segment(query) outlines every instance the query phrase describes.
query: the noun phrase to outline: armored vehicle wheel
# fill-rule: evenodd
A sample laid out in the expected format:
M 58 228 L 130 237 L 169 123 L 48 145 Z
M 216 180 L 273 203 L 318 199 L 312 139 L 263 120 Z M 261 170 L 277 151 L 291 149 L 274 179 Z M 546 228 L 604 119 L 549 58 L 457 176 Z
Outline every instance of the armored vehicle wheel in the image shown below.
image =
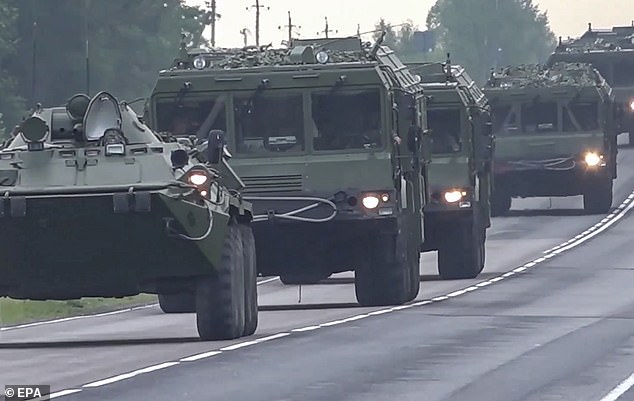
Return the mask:
M 245 286 L 244 259 L 240 227 L 234 224 L 227 226 L 227 232 L 223 247 L 220 263 L 217 267 L 217 275 L 202 278 L 197 286 L 196 297 L 196 305 L 197 325 L 199 336 L 204 340 L 225 340 L 238 338 L 243 335 L 245 326 Z
M 445 280 L 458 279 L 471 279 L 477 277 L 484 268 L 485 256 L 485 237 L 483 228 L 472 230 L 472 223 L 467 223 L 457 226 L 447 232 L 447 235 L 438 251 L 438 268 L 440 277 Z
M 402 252 L 394 251 L 401 246 L 389 243 L 398 241 L 393 239 L 383 238 L 371 248 L 363 264 L 355 270 L 355 290 L 358 303 L 363 306 L 382 306 L 402 304 L 413 299 L 414 287 L 412 283 L 414 262 L 411 260 L 412 250 Z
M 494 191 L 491 202 L 491 215 L 494 217 L 506 215 L 509 211 L 511 207 L 512 198 L 509 194 L 503 191 Z
M 410 247 L 409 251 L 408 251 L 410 255 L 408 260 L 410 264 L 410 285 L 411 291 L 409 296 L 410 300 L 416 298 L 420 290 L 420 250 L 415 247 Z
M 158 294 L 159 305 L 161 309 L 164 313 L 192 313 L 196 311 L 195 300 L 196 299 L 195 294 L 191 293 L 178 293 L 174 294 Z
M 244 225 L 238 225 L 241 232 L 243 251 L 244 264 L 245 294 L 245 325 L 243 335 L 249 336 L 255 333 L 258 323 L 258 307 L 257 284 L 257 276 L 256 255 L 254 235 L 250 226 Z
M 590 214 L 600 214 L 609 212 L 612 205 L 613 197 L 613 183 L 611 178 L 604 178 L 598 179 L 589 184 L 583 196 L 584 207 L 584 211 Z
M 325 279 L 329 276 L 323 274 L 317 273 L 305 273 L 303 274 L 285 274 L 280 276 L 280 280 L 283 284 L 288 285 L 305 285 L 316 284 L 320 281 Z

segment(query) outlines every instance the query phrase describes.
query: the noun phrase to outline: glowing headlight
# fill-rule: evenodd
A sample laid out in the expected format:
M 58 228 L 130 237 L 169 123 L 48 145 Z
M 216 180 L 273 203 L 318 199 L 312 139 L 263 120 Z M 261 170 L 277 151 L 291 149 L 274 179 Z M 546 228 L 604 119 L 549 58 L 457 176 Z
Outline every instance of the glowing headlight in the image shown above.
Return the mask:
M 446 202 L 451 203 L 455 203 L 459 201 L 465 196 L 466 196 L 466 192 L 458 190 L 452 190 L 444 193 L 444 198 Z
M 633 112 L 634 112 L 634 100 L 632 100 L 631 102 L 630 100 L 629 107 L 630 111 Z
M 594 152 L 589 152 L 585 154 L 584 160 L 587 165 L 591 167 L 593 167 L 597 166 L 601 163 L 602 159 L 600 155 Z
M 194 185 L 199 186 L 200 186 L 206 183 L 209 179 L 207 175 L 201 172 L 193 172 L 188 178 L 189 182 Z
M 373 209 L 377 208 L 380 202 L 380 200 L 377 196 L 371 195 L 367 195 L 362 199 L 362 203 L 365 208 L 369 209 Z
M 324 51 L 320 51 L 315 56 L 318 63 L 323 64 L 327 63 L 329 59 L 329 54 Z
M 202 56 L 196 56 L 198 57 L 194 58 L 193 63 L 194 68 L 200 70 L 204 69 L 206 66 L 206 61 L 204 57 Z

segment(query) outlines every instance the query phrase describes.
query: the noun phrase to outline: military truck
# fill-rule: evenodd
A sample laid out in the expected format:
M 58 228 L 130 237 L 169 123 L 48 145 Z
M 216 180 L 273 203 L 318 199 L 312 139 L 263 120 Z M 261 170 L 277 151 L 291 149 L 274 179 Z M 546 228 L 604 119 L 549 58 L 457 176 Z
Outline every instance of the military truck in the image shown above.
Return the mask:
M 588 24 L 588 30 L 580 37 L 575 39 L 561 40 L 555 51 L 548 60 L 548 66 L 558 62 L 590 63 L 600 72 L 613 89 L 615 96 L 617 115 L 617 133 L 628 132 L 630 146 L 634 146 L 634 26 L 618 26 L 608 30 L 593 30 L 592 25 Z
M 493 215 L 503 215 L 509 211 L 512 197 L 561 196 L 583 195 L 584 209 L 587 213 L 605 213 L 610 209 L 612 201 L 612 184 L 617 172 L 617 149 L 613 91 L 600 73 L 588 64 L 558 63 L 550 67 L 531 65 L 504 68 L 500 73 L 492 74 L 484 89 L 493 110 L 493 128 L 496 139 L 494 166 Z
M 65 107 L 38 108 L 17 127 L 16 134 L 0 152 L 0 189 L 3 194 L 0 204 L 0 254 L 0 295 L 17 299 L 62 300 L 86 297 L 122 297 L 145 293 L 158 293 L 161 307 L 165 312 L 196 312 L 199 336 L 206 340 L 230 339 L 253 334 L 257 326 L 257 307 L 255 249 L 251 227 L 252 209 L 235 191 L 240 188 L 240 180 L 231 170 L 223 156 L 224 142 L 219 132 L 213 130 L 202 140 L 193 142 L 186 138 L 172 139 L 159 136 L 141 121 L 127 103 L 119 101 L 106 91 L 91 97 L 80 94 L 72 97 Z
M 409 69 L 420 76 L 428 102 L 427 119 L 431 142 L 431 162 L 428 166 L 430 201 L 425 207 L 425 236 L 424 251 L 438 250 L 438 266 L 440 277 L 446 279 L 475 278 L 484 268 L 486 231 L 490 224 L 490 201 L 492 174 L 491 164 L 493 144 L 490 109 L 485 95 L 470 77 L 462 66 L 452 65 L 449 59 L 446 63 L 407 63 Z
M 400 304 L 415 298 L 419 290 L 419 257 L 424 234 L 422 210 L 427 200 L 424 169 L 425 100 L 422 87 L 389 49 L 378 42 L 373 45 L 354 37 L 333 39 L 314 44 L 309 39 L 284 49 L 256 48 L 233 49 L 233 53 L 192 49 L 183 52 L 170 68 L 160 73 L 149 103 L 146 118 L 158 130 L 180 135 L 207 131 L 211 128 L 226 131 L 233 166 L 245 183 L 244 198 L 253 203 L 258 272 L 263 275 L 279 275 L 284 283 L 297 284 L 315 283 L 337 272 L 354 271 L 357 301 L 364 306 Z

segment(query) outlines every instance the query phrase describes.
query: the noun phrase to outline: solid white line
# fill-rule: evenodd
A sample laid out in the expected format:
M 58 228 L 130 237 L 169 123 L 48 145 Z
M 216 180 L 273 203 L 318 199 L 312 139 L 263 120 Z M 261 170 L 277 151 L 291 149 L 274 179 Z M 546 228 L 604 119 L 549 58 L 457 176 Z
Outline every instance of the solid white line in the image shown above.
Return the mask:
M 257 282 L 257 285 L 260 285 L 272 282 L 280 279 L 278 278 L 280 277 L 275 277 L 271 278 L 260 281 Z
M 209 351 L 211 352 L 207 352 L 190 356 L 190 357 L 183 358 L 178 361 L 180 362 L 192 362 L 222 354 L 222 352 L 220 351 Z
M 83 390 L 81 389 L 66 389 L 68 390 L 63 390 L 58 392 L 52 393 L 48 395 L 49 399 L 52 399 L 81 392 Z
M 634 373 L 631 375 L 601 399 L 600 401 L 616 401 L 631 388 L 634 386 Z
M 167 362 L 155 365 L 127 373 L 119 375 L 106 379 L 97 381 L 87 384 L 81 387 L 87 388 L 91 388 L 98 387 L 113 383 L 134 377 L 139 375 L 156 371 L 174 366 L 179 364 L 179 362 Z

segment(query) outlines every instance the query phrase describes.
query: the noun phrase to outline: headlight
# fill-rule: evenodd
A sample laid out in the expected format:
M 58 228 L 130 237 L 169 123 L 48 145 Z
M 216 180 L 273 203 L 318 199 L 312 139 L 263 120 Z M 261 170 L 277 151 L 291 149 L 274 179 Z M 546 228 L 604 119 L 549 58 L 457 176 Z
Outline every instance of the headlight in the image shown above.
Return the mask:
M 196 186 L 201 186 L 205 184 L 209 179 L 209 178 L 206 173 L 200 172 L 195 172 L 191 174 L 190 174 L 188 178 L 188 181 L 192 184 Z
M 629 104 L 629 108 L 631 112 L 634 112 L 634 100 L 631 100 Z
M 601 164 L 602 160 L 602 156 L 601 156 L 595 152 L 589 152 L 585 154 L 584 160 L 586 164 L 590 167 L 595 167 Z
M 192 63 L 195 69 L 201 70 L 205 68 L 207 63 L 206 62 L 205 58 L 202 56 L 197 56 L 197 57 L 193 59 L 193 63 Z
M 365 208 L 369 209 L 373 209 L 377 208 L 380 202 L 380 200 L 377 196 L 373 195 L 367 195 L 362 199 L 362 203 Z
M 451 190 L 444 193 L 444 198 L 446 202 L 451 203 L 455 203 L 459 201 L 465 196 L 466 196 L 466 192 L 459 190 Z
M 321 51 L 316 54 L 316 61 L 321 64 L 323 64 L 327 63 L 329 59 L 329 55 L 325 51 Z
M 105 152 L 106 156 L 121 155 L 125 155 L 125 145 L 120 143 L 115 143 L 117 144 L 107 144 L 105 148 Z

